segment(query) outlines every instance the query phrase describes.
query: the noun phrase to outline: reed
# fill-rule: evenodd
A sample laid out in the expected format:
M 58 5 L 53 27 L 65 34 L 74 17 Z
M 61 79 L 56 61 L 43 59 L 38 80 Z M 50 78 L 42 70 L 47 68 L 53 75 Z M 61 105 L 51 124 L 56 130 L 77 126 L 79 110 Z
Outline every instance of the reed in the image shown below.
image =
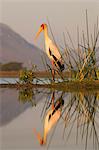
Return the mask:
M 97 69 L 98 71 L 97 61 L 99 60 L 96 60 L 96 56 L 97 52 L 96 47 L 97 49 L 97 44 L 99 36 L 98 22 L 98 18 L 97 21 L 97 26 L 94 27 L 94 34 L 92 37 L 92 33 L 89 33 L 89 27 L 88 18 L 87 9 L 86 12 L 86 36 L 85 38 L 85 34 L 84 30 L 83 33 L 81 37 L 82 37 L 83 41 L 84 42 L 80 42 L 79 36 L 80 37 L 79 33 L 79 29 L 77 26 L 77 42 L 78 40 L 77 46 L 79 47 L 75 48 L 71 37 L 68 31 L 67 30 L 67 34 L 70 40 L 72 47 L 71 49 L 66 43 L 66 38 L 64 35 L 65 50 L 68 54 L 69 55 L 68 57 L 66 54 L 65 59 L 69 58 L 69 61 L 66 62 L 67 66 L 68 70 L 73 71 L 77 72 L 76 73 L 75 79 L 81 81 L 86 79 L 93 80 L 97 80 L 98 78 Z M 68 66 L 72 66 L 71 68 L 69 67 Z

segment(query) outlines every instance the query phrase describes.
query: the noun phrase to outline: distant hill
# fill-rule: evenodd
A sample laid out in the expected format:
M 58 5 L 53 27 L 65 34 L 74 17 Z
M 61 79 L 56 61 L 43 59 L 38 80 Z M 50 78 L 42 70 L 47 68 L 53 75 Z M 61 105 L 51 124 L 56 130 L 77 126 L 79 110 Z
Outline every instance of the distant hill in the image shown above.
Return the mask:
M 23 65 L 27 67 L 28 66 L 30 65 L 30 62 L 37 65 L 40 70 L 44 70 L 43 62 L 42 61 L 41 56 L 45 55 L 46 58 L 48 59 L 46 55 L 45 53 L 35 46 L 26 41 L 25 39 L 14 31 L 8 26 L 2 23 L 0 23 L 0 46 L 1 44 L 0 49 L 0 63 L 17 62 L 23 63 Z

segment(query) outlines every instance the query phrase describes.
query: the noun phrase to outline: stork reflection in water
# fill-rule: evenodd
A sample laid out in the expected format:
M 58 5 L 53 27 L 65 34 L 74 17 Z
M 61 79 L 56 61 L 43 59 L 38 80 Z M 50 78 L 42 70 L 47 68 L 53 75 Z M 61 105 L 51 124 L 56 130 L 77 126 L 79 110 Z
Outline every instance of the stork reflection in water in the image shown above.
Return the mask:
M 55 101 L 57 102 L 54 102 L 55 96 L 55 92 L 52 93 L 51 102 L 51 106 L 47 113 L 46 114 L 44 124 L 43 138 L 40 134 L 40 133 L 37 132 L 35 128 L 34 127 L 34 132 L 40 144 L 41 145 L 42 145 L 46 144 L 47 140 L 48 133 L 49 133 L 52 128 L 53 128 L 60 118 L 61 116 L 62 108 L 64 104 L 64 99 L 63 101 L 62 95 Z

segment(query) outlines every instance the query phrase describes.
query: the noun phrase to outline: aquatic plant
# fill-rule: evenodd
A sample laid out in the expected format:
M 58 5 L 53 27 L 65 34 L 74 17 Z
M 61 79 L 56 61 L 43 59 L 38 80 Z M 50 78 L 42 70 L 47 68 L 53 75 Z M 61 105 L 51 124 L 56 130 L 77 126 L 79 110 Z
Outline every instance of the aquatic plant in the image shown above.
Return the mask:
M 20 73 L 19 77 L 19 81 L 23 83 L 32 83 L 34 78 L 35 78 L 34 73 L 34 71 L 33 70 L 23 69 L 25 70 L 21 70 Z

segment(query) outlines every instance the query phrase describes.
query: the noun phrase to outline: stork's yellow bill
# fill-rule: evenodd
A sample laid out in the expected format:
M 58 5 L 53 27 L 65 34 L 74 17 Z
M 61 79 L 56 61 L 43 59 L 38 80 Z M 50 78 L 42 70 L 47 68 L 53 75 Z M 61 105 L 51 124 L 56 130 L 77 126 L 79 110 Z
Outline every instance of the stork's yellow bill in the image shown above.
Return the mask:
M 42 24 L 39 29 L 36 35 L 35 40 L 37 39 L 40 34 L 44 29 L 45 24 Z

